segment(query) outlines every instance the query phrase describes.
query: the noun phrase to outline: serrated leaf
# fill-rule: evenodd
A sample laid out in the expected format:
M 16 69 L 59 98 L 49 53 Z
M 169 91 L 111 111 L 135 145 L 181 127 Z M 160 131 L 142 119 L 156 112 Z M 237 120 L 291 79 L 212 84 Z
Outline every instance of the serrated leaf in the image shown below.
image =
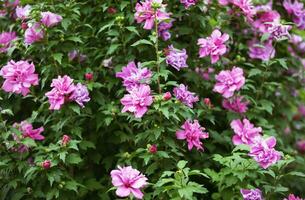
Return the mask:
M 63 64 L 62 63 L 63 54 L 61 53 L 57 53 L 53 54 L 54 61 L 55 59 L 59 64 Z
M 69 154 L 66 160 L 67 163 L 73 164 L 77 164 L 81 162 L 82 160 L 80 156 L 78 154 L 72 153 L 73 154 Z

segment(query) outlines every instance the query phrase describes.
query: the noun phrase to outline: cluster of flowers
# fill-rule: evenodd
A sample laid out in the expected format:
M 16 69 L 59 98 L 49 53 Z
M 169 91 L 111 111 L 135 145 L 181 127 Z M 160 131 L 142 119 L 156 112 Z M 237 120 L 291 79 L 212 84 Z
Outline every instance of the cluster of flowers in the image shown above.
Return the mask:
M 41 18 L 39 22 L 32 23 L 27 23 L 27 20 L 31 19 L 30 18 L 31 8 L 32 10 L 31 6 L 27 5 L 23 7 L 18 6 L 20 1 L 16 1 L 15 18 L 22 20 L 21 28 L 25 30 L 24 37 L 24 42 L 26 45 L 30 45 L 35 42 L 41 41 L 44 37 L 45 34 L 44 27 L 52 27 L 56 25 L 60 22 L 62 21 L 62 17 L 59 15 L 55 14 L 51 12 L 41 12 Z M 4 32 L 0 34 L 0 53 L 6 53 L 11 46 L 12 48 L 13 41 L 17 39 L 17 37 L 16 32 Z
M 129 94 L 127 94 L 121 99 L 121 103 L 125 106 L 124 107 L 121 112 L 126 112 L 128 111 L 134 114 L 136 118 L 140 118 L 147 112 L 148 108 L 153 102 L 153 97 L 151 94 L 151 90 L 149 85 L 148 85 L 152 76 L 152 72 L 146 68 L 142 68 L 140 63 L 136 64 L 136 63 L 132 61 L 127 64 L 127 66 L 123 67 L 121 72 L 116 72 L 116 77 L 123 79 L 123 84 L 126 88 L 126 89 Z
M 45 94 L 48 98 L 50 105 L 50 110 L 57 110 L 61 109 L 62 105 L 70 101 L 74 101 L 80 105 L 82 107 L 84 107 L 84 103 L 89 102 L 90 100 L 89 94 L 88 90 L 86 86 L 81 84 L 81 83 L 74 84 L 72 79 L 68 76 L 66 75 L 62 77 L 60 76 L 59 75 L 57 79 L 53 79 L 51 84 L 52 90 L 48 92 Z
M 253 5 L 251 0 L 218 0 L 220 5 L 226 5 L 231 4 L 235 7 L 239 8 L 246 17 L 256 37 L 248 42 L 249 46 L 249 57 L 253 59 L 259 59 L 265 61 L 269 60 L 275 56 L 275 50 L 272 44 L 274 39 L 276 41 L 290 37 L 289 31 L 292 27 L 288 25 L 284 25 L 280 23 L 280 14 L 276 11 L 272 9 L 272 3 L 271 1 L 266 5 L 253 6 Z M 283 4 L 285 7 L 289 7 L 289 11 L 296 10 L 297 13 L 301 13 L 299 9 L 303 9 L 303 5 L 301 6 L 296 2 L 292 5 L 290 1 Z M 223 46 L 221 53 L 219 52 L 214 53 L 214 59 L 212 59 L 212 53 L 211 56 L 212 63 L 217 62 L 219 55 L 225 54 L 225 49 Z M 203 51 L 201 46 L 200 58 L 208 55 L 208 51 Z M 257 36 L 268 35 L 264 41 L 258 41 Z M 224 39 L 228 36 L 222 36 L 225 38 L 221 38 L 220 33 L 218 31 L 216 38 L 220 38 L 219 40 L 224 40 L 221 43 L 225 42 Z M 207 46 L 205 40 L 202 42 L 198 41 L 199 45 L 204 47 Z M 215 33 L 213 32 L 211 38 L 215 38 Z M 217 49 L 220 50 L 220 48 Z
M 26 21 L 30 19 L 31 8 L 32 10 L 31 6 L 27 5 L 23 7 L 17 7 L 16 10 L 16 15 L 18 20 L 19 18 L 22 22 L 22 28 L 25 29 L 25 36 L 24 34 L 25 39 L 24 41 L 26 45 L 30 45 L 35 42 L 41 41 L 44 37 L 45 34 L 44 27 L 51 27 L 55 26 L 62 21 L 62 17 L 61 16 L 51 12 L 41 12 L 41 18 L 39 22 L 29 23 Z
M 146 1 L 139 3 L 136 4 L 135 11 L 136 9 L 135 18 L 138 24 L 139 23 L 143 23 L 144 21 L 144 25 L 143 29 L 150 30 L 154 27 L 155 23 L 156 20 L 158 24 L 166 20 L 170 20 L 170 16 L 171 14 L 166 12 L 165 10 L 166 6 L 165 4 L 162 4 L 162 0 L 146 0 Z
M 242 144 L 249 145 L 251 149 L 249 155 L 250 156 L 254 158 L 259 164 L 259 165 L 265 169 L 274 164 L 279 160 L 280 160 L 281 156 L 279 152 L 274 149 L 274 148 L 276 144 L 276 139 L 273 137 L 271 137 L 264 139 L 260 133 L 262 132 L 262 131 L 261 127 L 256 128 L 253 124 L 251 124 L 249 120 L 245 118 L 242 121 L 238 119 L 232 121 L 230 125 L 231 125 L 232 130 L 233 128 L 235 134 L 232 139 L 234 145 L 238 145 Z
M 256 19 L 251 25 L 254 32 L 257 36 L 268 35 L 267 39 L 261 43 L 257 38 L 255 38 L 249 42 L 249 54 L 250 58 L 264 60 L 262 61 L 267 61 L 275 56 L 275 50 L 272 44 L 274 39 L 276 41 L 287 38 L 290 38 L 289 30 L 292 28 L 288 25 L 284 25 L 280 23 L 280 14 L 276 11 L 272 9 L 272 2 L 264 6 L 255 6 L 256 14 Z
M 283 5 L 286 10 L 288 14 L 292 15 L 293 22 L 297 25 L 298 28 L 304 30 L 305 28 L 305 11 L 304 4 L 298 1 L 299 0 L 294 0 L 293 2 L 290 0 L 285 0 L 283 3 Z
M 0 17 L 6 17 L 4 16 L 8 15 L 12 18 L 16 17 L 14 12 L 16 8 L 20 3 L 20 0 L 3 0 L 1 1 L 2 7 L 0 7 Z

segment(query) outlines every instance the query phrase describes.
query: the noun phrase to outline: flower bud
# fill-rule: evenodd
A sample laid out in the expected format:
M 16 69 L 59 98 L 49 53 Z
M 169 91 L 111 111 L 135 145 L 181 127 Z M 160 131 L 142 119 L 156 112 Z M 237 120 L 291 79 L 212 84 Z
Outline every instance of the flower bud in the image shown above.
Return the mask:
M 173 97 L 172 96 L 170 92 L 166 92 L 165 94 L 164 92 L 163 98 L 165 101 L 169 100 Z
M 27 23 L 23 22 L 21 25 L 21 28 L 24 30 L 26 30 L 28 27 Z
M 297 148 L 300 153 L 304 154 L 305 152 L 305 140 L 299 140 L 297 143 Z
M 212 104 L 210 99 L 208 98 L 204 98 L 204 104 L 208 106 L 210 109 L 212 106 Z
M 71 138 L 67 135 L 63 135 L 62 140 L 63 141 L 61 141 L 63 146 L 65 146 L 70 142 Z
M 108 7 L 107 11 L 109 14 L 113 14 L 117 13 L 117 9 L 113 7 Z
M 85 74 L 85 78 L 88 82 L 89 81 L 93 80 L 93 73 L 87 73 Z
M 45 160 L 44 162 L 43 160 L 42 167 L 45 169 L 49 169 L 51 166 L 51 161 L 49 160 Z
M 156 144 L 152 144 L 154 145 L 148 145 L 148 150 L 150 153 L 155 154 L 157 152 L 157 148 Z

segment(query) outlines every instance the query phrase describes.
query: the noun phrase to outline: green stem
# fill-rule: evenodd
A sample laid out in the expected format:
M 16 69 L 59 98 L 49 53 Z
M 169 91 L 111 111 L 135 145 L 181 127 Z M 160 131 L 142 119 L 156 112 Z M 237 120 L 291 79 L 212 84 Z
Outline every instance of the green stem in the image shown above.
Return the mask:
M 155 19 L 155 30 L 156 40 L 155 44 L 156 60 L 156 64 L 158 76 L 157 79 L 159 94 L 163 93 L 162 92 L 160 84 L 160 63 L 159 50 L 158 46 L 159 46 L 158 28 L 158 21 L 159 20 Z

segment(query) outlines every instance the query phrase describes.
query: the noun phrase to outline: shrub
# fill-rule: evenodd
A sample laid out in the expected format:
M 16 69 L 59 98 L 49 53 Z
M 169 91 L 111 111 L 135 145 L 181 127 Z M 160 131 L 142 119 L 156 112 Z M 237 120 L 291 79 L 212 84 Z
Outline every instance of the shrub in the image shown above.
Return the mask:
M 300 1 L 232 0 L 144 0 L 140 1 L 126 0 L 117 1 L 111 0 L 98 1 L 52 0 L 3 0 L 0 6 L 0 61 L 1 67 L 0 156 L 0 198 L 5 199 L 114 199 L 118 198 L 169 199 L 269 199 L 295 199 L 304 195 L 305 181 L 304 135 L 305 99 L 304 81 L 305 29 L 305 7 Z

